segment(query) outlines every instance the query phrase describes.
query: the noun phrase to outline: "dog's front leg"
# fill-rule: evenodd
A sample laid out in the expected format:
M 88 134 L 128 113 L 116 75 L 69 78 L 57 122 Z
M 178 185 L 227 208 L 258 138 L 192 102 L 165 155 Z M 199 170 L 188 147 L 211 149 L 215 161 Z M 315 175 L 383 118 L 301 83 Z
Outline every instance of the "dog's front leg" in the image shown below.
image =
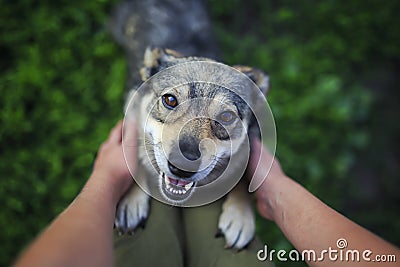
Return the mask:
M 149 210 L 149 202 L 150 198 L 135 182 L 129 190 L 120 201 L 117 208 L 115 222 L 115 227 L 120 234 L 128 233 L 132 234 L 137 227 L 141 226 L 143 227 L 146 220 L 148 216 Z
M 247 191 L 246 185 L 242 180 L 228 195 L 222 206 L 222 213 L 220 216 L 218 225 L 219 229 L 218 233 L 225 236 L 226 243 L 226 247 L 237 249 L 239 250 L 243 248 L 253 239 L 255 231 L 255 218 L 251 202 L 251 197 Z

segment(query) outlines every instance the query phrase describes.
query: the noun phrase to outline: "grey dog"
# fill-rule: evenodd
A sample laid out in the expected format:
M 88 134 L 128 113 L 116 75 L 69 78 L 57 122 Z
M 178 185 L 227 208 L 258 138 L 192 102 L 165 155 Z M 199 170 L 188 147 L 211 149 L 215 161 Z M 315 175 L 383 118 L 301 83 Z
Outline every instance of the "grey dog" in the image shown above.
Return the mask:
M 205 85 L 191 80 L 191 73 L 200 73 L 205 77 L 215 77 L 216 73 L 209 69 L 199 68 L 194 64 L 186 64 L 185 79 L 190 82 L 178 85 L 172 90 L 166 90 L 162 83 L 153 82 L 148 90 L 138 90 L 141 84 L 165 69 L 181 64 L 199 61 L 216 63 L 218 52 L 208 16 L 202 1 L 190 0 L 153 0 L 141 1 L 125 1 L 116 8 L 111 21 L 112 30 L 116 40 L 125 48 L 128 58 L 129 70 L 127 86 L 128 90 L 128 101 L 135 92 L 135 104 L 126 106 L 126 113 L 134 116 L 139 128 L 139 139 L 144 140 L 144 145 L 139 147 L 139 166 L 134 178 L 157 186 L 160 197 L 173 204 L 182 205 L 191 197 L 196 188 L 217 179 L 226 169 L 229 160 L 236 156 L 236 160 L 245 161 L 240 152 L 245 139 L 257 135 L 259 130 L 253 114 L 247 103 L 231 91 L 216 85 Z M 227 196 L 223 205 L 218 227 L 221 234 L 225 236 L 227 246 L 237 249 L 243 249 L 254 237 L 255 225 L 250 196 L 246 191 L 245 178 Z M 119 203 L 115 223 L 116 228 L 122 233 L 129 233 L 142 224 L 149 214 L 149 196 L 136 183 Z M 250 79 L 237 79 L 228 73 L 218 73 L 219 79 L 226 79 L 234 86 L 246 89 L 250 80 L 255 83 L 265 96 L 269 86 L 267 74 L 257 69 L 244 66 L 232 66 Z M 243 168 L 242 164 L 234 165 L 226 175 L 233 174 Z M 184 169 L 178 162 L 185 160 L 189 162 Z M 259 100 L 248 98 L 255 103 Z M 184 155 L 183 160 L 178 155 Z M 189 99 L 190 105 L 185 104 Z M 202 99 L 200 103 L 195 99 Z

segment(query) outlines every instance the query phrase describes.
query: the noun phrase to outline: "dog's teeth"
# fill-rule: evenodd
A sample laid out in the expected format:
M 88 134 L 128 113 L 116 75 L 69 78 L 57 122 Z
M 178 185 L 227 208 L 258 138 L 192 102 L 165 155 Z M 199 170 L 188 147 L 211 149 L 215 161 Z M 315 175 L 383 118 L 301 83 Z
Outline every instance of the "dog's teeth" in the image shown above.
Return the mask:
M 186 183 L 185 188 L 186 190 L 190 190 L 194 183 L 195 182 L 192 182 L 187 184 Z
M 160 177 L 164 179 L 166 189 L 171 193 L 174 194 L 179 195 L 183 195 L 187 193 L 187 191 L 191 189 L 194 184 L 194 182 L 191 182 L 187 184 L 183 187 L 181 187 L 183 185 L 177 185 L 173 184 L 165 173 L 161 172 L 160 175 Z M 174 187 L 177 186 L 180 188 L 177 189 Z

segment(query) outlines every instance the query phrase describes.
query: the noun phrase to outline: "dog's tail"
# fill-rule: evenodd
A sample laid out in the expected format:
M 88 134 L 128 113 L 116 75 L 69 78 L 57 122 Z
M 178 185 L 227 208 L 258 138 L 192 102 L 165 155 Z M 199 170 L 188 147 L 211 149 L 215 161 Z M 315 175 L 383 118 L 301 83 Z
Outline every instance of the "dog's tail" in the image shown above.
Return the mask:
M 129 72 L 127 85 L 129 89 L 137 85 L 140 81 L 138 73 L 142 65 L 144 53 L 147 47 L 154 47 L 167 48 L 175 50 L 186 56 L 199 56 L 217 59 L 217 46 L 205 5 L 204 0 L 128 0 L 119 4 L 115 9 L 112 15 L 110 23 L 112 34 L 119 44 L 126 50 L 129 64 Z

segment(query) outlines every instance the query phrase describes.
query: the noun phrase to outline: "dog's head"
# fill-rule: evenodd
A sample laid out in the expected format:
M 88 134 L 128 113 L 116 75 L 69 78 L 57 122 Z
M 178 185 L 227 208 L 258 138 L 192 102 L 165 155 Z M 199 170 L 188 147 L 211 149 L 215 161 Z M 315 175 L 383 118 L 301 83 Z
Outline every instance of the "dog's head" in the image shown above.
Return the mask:
M 145 141 L 148 158 L 151 164 L 158 172 L 159 186 L 162 195 L 171 202 L 181 203 L 190 197 L 196 187 L 206 184 L 218 178 L 220 174 L 224 172 L 232 155 L 239 153 L 243 143 L 247 139 L 250 128 L 258 127 L 254 121 L 254 115 L 249 105 L 249 101 L 256 101 L 246 89 L 249 85 L 255 83 L 265 96 L 268 90 L 268 77 L 263 71 L 243 66 L 232 66 L 250 79 L 238 79 L 227 73 L 222 72 L 216 73 L 208 69 L 201 69 L 189 64 L 186 70 L 178 74 L 187 82 L 183 83 L 173 75 L 166 77 L 169 84 L 176 82 L 174 87 L 167 86 L 162 82 L 153 82 L 149 88 L 152 92 L 144 95 L 141 105 L 146 117 L 144 124 Z M 149 49 L 145 52 L 144 65 L 140 74 L 144 82 L 164 69 L 182 63 L 197 61 L 213 61 L 205 58 L 183 57 L 173 50 Z M 240 95 L 228 86 L 221 86 L 216 83 L 201 82 L 192 80 L 192 75 L 201 72 L 205 75 L 218 75 L 218 79 L 224 79 L 229 80 L 229 84 L 241 91 Z

